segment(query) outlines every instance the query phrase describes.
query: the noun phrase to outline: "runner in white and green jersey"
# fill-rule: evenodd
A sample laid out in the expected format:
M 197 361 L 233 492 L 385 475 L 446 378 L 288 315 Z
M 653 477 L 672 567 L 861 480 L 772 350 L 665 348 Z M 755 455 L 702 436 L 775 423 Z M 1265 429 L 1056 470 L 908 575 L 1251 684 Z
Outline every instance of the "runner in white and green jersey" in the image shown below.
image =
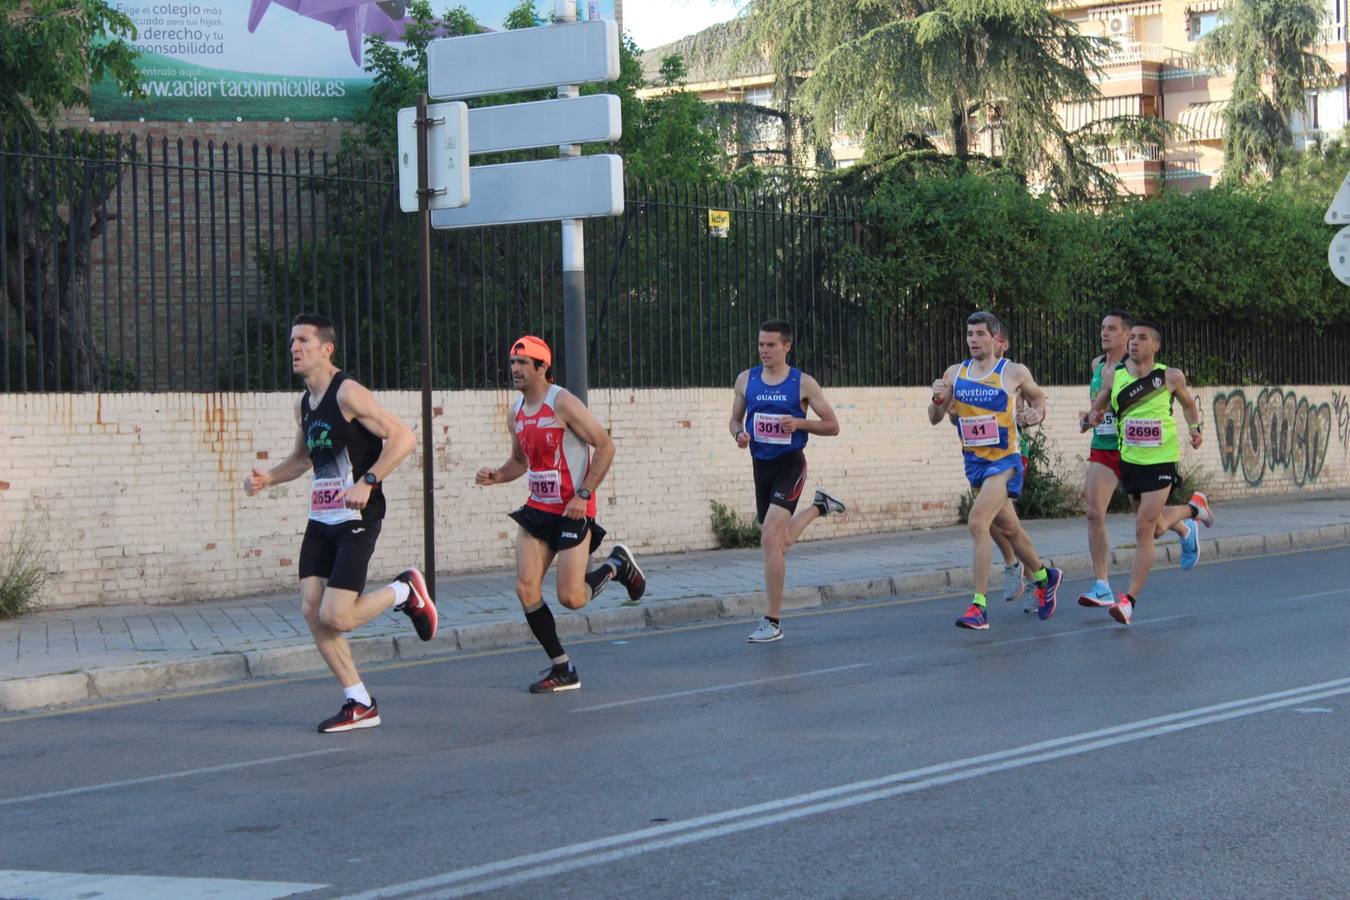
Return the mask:
M 1108 608 L 1116 602 L 1109 583 L 1108 571 L 1110 548 L 1106 525 L 1106 516 L 1110 501 L 1121 476 L 1121 461 L 1114 413 L 1108 409 L 1102 422 L 1094 427 L 1089 423 L 1086 411 L 1080 415 L 1080 431 L 1093 431 L 1085 477 L 1086 516 L 1088 521 L 1088 541 L 1095 583 L 1078 597 L 1079 606 Z M 1129 312 L 1113 308 L 1103 317 L 1100 330 L 1102 354 L 1092 361 L 1089 402 L 1101 392 L 1103 371 L 1114 371 L 1126 356 L 1129 334 L 1134 321 Z M 1181 569 L 1190 570 L 1197 563 L 1199 554 L 1198 528 L 1188 520 L 1172 525 L 1181 540 Z M 1164 528 L 1157 533 L 1158 538 L 1166 532 Z
M 1186 506 L 1166 506 L 1171 487 L 1179 481 L 1177 469 L 1180 453 L 1172 407 L 1174 398 L 1180 402 L 1189 431 L 1191 447 L 1198 448 L 1202 442 L 1200 411 L 1182 371 L 1155 362 L 1162 341 L 1159 326 L 1139 320 L 1130 331 L 1127 360 L 1102 373 L 1102 389 L 1095 399 L 1087 420 L 1094 425 L 1102 422 L 1108 409 L 1115 415 L 1121 458 L 1121 484 L 1136 506 L 1136 545 L 1129 589 L 1108 609 L 1113 618 L 1127 626 L 1152 567 L 1155 536 L 1179 522 L 1197 519 L 1209 528 L 1215 519 L 1204 494 L 1195 492 Z

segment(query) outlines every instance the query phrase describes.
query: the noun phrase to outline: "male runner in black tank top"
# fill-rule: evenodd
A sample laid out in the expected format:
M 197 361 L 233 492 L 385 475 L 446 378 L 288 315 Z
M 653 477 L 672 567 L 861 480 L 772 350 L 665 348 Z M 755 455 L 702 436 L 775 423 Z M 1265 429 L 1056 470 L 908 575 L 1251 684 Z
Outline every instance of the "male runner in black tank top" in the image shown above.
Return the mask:
M 255 468 L 244 482 L 249 497 L 267 487 L 294 479 L 313 468 L 309 518 L 299 557 L 302 609 L 321 655 L 342 686 L 346 700 L 340 712 L 318 724 L 319 732 L 333 733 L 380 725 L 377 703 L 364 686 L 344 634 L 395 608 L 409 615 L 421 640 L 431 640 L 436 630 L 438 615 L 420 572 L 412 567 L 387 586 L 363 595 L 369 565 L 386 508 L 381 483 L 415 449 L 415 438 L 408 426 L 376 402 L 371 392 L 331 364 L 337 338 L 332 321 L 320 315 L 300 314 L 292 325 L 290 347 L 294 372 L 304 378 L 307 390 L 297 401 L 296 416 L 299 427 L 293 450 L 280 464 L 265 472 Z

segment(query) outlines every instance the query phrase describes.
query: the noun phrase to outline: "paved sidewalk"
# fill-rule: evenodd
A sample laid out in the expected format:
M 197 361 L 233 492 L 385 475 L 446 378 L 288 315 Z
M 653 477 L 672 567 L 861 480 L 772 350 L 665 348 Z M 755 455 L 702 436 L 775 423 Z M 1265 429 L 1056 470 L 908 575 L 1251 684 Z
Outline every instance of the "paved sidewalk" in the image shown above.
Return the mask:
M 0 710 L 20 710 L 258 678 L 324 670 L 292 594 L 168 606 L 99 607 L 39 613 L 0 623 Z M 795 609 L 895 595 L 945 592 L 969 586 L 970 543 L 965 527 L 959 527 L 803 542 L 790 552 L 784 608 Z M 621 586 L 614 584 L 581 612 L 567 612 L 551 597 L 551 577 L 545 589 L 564 638 L 713 619 L 758 616 L 764 609 L 760 552 L 754 549 L 639 556 L 650 586 L 641 604 L 629 604 Z M 387 614 L 354 633 L 352 643 L 357 662 L 375 662 L 532 642 L 514 595 L 514 571 L 499 570 L 467 575 L 437 575 L 437 592 L 442 625 L 435 641 L 419 642 L 402 614 Z M 1216 508 L 1217 526 L 1201 530 L 1202 562 L 1312 546 L 1350 543 L 1350 491 L 1224 503 Z M 1060 602 L 1071 604 L 1090 572 L 1083 519 L 1033 521 L 1027 526 L 1041 554 L 1070 574 Z M 1113 574 L 1128 568 L 1133 542 L 1133 518 L 1119 514 L 1108 521 L 1114 553 Z M 1168 536 L 1160 546 L 1159 565 L 1176 562 L 1176 537 Z

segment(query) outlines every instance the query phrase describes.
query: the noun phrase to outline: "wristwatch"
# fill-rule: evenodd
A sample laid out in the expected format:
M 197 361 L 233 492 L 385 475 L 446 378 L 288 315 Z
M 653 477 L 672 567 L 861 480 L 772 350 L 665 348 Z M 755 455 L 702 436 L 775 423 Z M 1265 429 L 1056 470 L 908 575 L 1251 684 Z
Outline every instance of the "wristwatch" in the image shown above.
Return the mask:
M 362 480 L 367 484 L 372 486 L 376 486 L 379 484 L 379 480 L 373 472 L 367 472 L 362 476 Z
M 576 490 L 576 495 L 582 499 L 589 501 L 592 496 L 592 492 L 584 487 Z

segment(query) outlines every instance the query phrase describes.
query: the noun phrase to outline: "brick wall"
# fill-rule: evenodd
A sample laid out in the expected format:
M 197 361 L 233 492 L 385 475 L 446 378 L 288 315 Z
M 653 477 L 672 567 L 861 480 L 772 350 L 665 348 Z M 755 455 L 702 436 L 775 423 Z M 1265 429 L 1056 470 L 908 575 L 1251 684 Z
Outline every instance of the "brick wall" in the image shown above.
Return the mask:
M 246 498 L 241 483 L 250 467 L 275 465 L 294 441 L 294 394 L 170 394 L 0 395 L 0 536 L 31 528 L 44 539 L 55 574 L 45 600 L 52 607 L 133 602 L 162 603 L 292 589 L 306 510 L 307 478 Z M 736 449 L 726 427 L 731 395 L 727 389 L 593 391 L 591 407 L 616 438 L 617 458 L 600 494 L 600 519 L 612 534 L 640 551 L 668 552 L 712 547 L 708 502 L 716 498 L 751 516 L 754 508 L 747 453 Z M 851 504 L 850 515 L 813 525 L 805 539 L 952 524 L 965 486 L 953 429 L 927 425 L 925 388 L 830 389 L 843 428 L 839 438 L 811 438 L 809 487 L 826 486 Z M 1324 387 L 1279 388 L 1205 389 L 1200 392 L 1207 425 L 1202 449 L 1184 451 L 1182 469 L 1195 473 L 1214 501 L 1256 494 L 1350 487 L 1350 390 Z M 471 483 L 477 467 L 502 463 L 510 450 L 505 424 L 510 392 L 438 392 L 434 425 L 438 568 L 445 572 L 509 566 L 515 526 L 505 515 L 522 500 L 523 483 L 481 489 Z M 387 484 L 389 511 L 371 577 L 382 579 L 421 559 L 420 449 Z M 1086 406 L 1084 388 L 1050 388 L 1048 433 L 1064 474 L 1079 481 L 1087 442 L 1077 431 L 1076 414 Z M 385 392 L 379 398 L 416 428 L 420 406 L 418 394 Z

